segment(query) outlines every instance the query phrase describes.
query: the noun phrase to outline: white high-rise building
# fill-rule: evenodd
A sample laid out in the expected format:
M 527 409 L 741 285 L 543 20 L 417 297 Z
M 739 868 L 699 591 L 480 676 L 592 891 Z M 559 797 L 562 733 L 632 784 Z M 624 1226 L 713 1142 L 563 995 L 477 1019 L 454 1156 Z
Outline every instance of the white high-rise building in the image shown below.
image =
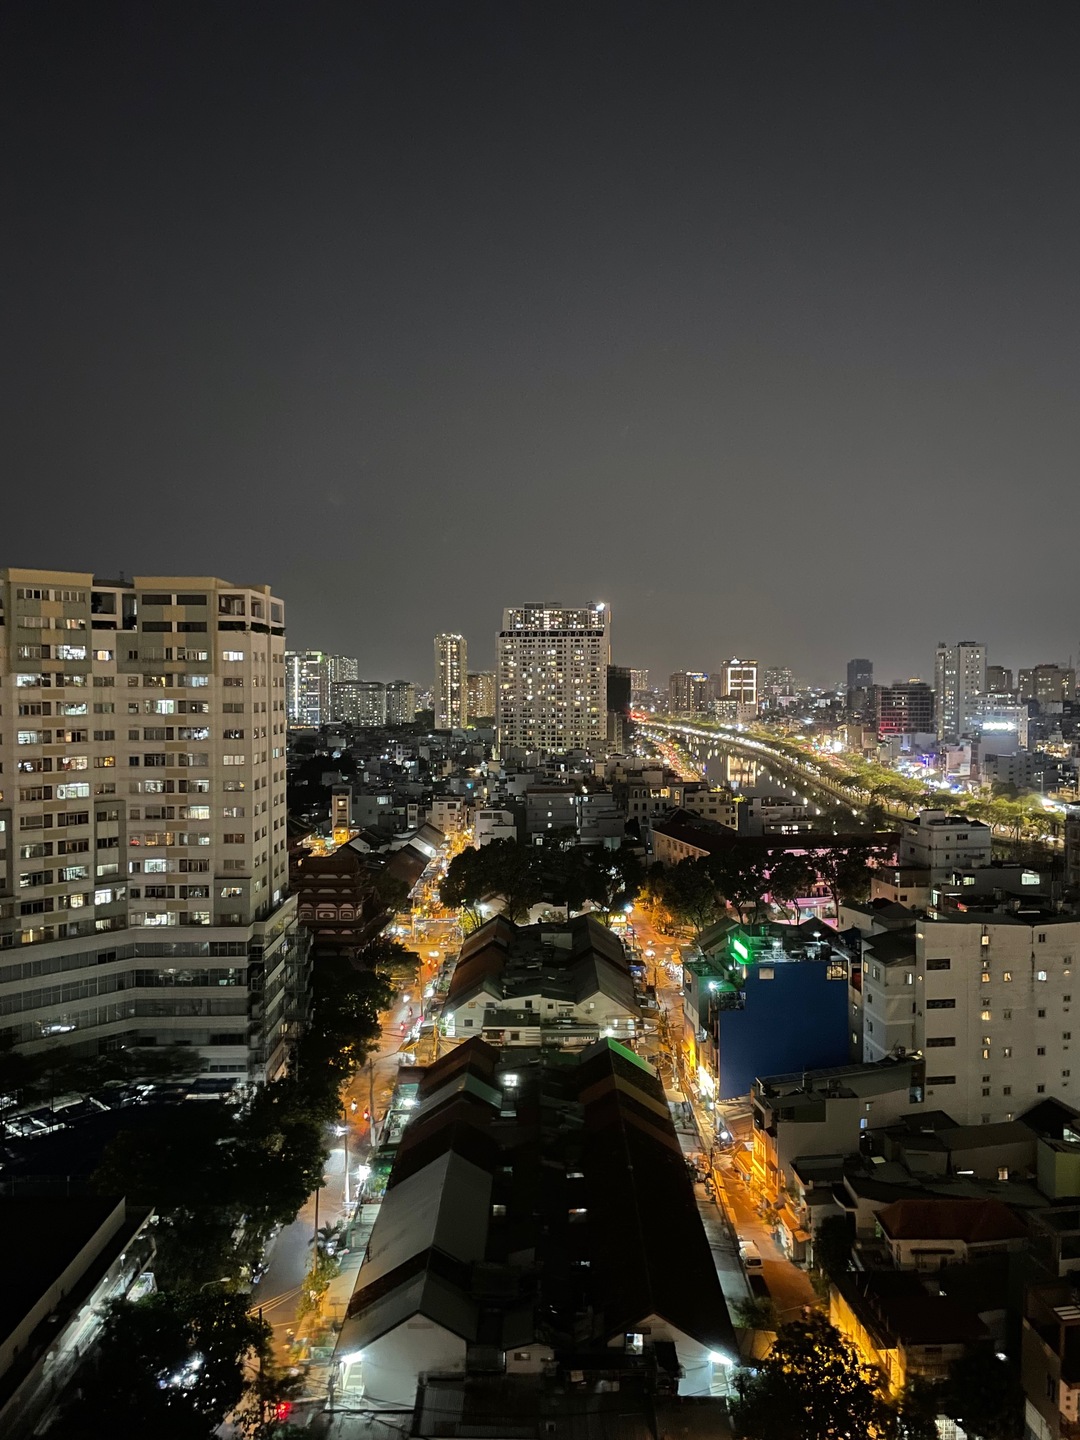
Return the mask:
M 438 634 L 434 641 L 435 676 L 434 695 L 434 723 L 437 730 L 463 729 L 467 722 L 467 648 L 465 639 L 460 634 Z
M 0 1039 L 30 1053 L 61 1042 L 88 1056 L 126 1047 L 179 1043 L 197 1049 L 208 1074 L 257 1081 L 281 1073 L 303 1014 L 305 951 L 297 936 L 295 902 L 288 894 L 284 606 L 266 587 L 238 587 L 210 577 L 138 577 L 133 581 L 96 579 L 92 574 L 11 569 L 0 571 Z
M 573 749 L 602 750 L 605 744 L 607 667 L 610 661 L 610 611 L 604 603 L 571 608 L 539 603 L 504 609 L 502 629 L 498 637 L 497 714 L 500 745 L 557 753 Z
M 317 727 L 328 719 L 329 682 L 327 656 L 321 651 L 299 651 L 286 653 L 286 710 L 288 724 L 292 726 Z
M 967 732 L 977 708 L 977 699 L 986 690 L 986 646 L 977 642 L 961 641 L 953 646 L 941 641 L 937 647 L 935 664 L 936 714 L 936 732 L 938 740 L 956 740 Z

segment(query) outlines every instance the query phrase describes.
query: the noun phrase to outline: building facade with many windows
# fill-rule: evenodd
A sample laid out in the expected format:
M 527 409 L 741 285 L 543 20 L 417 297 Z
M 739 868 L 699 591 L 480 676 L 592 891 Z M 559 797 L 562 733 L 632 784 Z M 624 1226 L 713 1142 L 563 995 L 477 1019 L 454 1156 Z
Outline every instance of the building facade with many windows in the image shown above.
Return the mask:
M 956 740 L 967 732 L 976 710 L 976 699 L 986 690 L 986 646 L 978 642 L 962 641 L 953 646 L 941 641 L 937 647 L 935 665 L 935 691 L 936 733 L 939 740 Z
M 86 573 L 0 570 L 0 1039 L 31 1052 L 60 1041 L 90 1055 L 128 1046 L 182 1044 L 199 1050 L 205 1070 L 227 1078 L 258 1080 L 281 1072 L 303 1015 L 304 957 L 288 892 L 284 606 L 266 587 L 238 587 L 208 576 L 103 580 Z
M 465 728 L 468 717 L 467 692 L 467 646 L 464 637 L 458 634 L 443 633 L 436 636 L 434 642 L 435 681 L 434 686 L 434 723 L 437 730 L 449 730 Z
M 610 661 L 610 610 L 603 603 L 571 608 L 541 603 L 504 609 L 502 628 L 498 637 L 497 714 L 500 745 L 556 753 L 574 749 L 604 750 L 607 719 L 607 668 Z

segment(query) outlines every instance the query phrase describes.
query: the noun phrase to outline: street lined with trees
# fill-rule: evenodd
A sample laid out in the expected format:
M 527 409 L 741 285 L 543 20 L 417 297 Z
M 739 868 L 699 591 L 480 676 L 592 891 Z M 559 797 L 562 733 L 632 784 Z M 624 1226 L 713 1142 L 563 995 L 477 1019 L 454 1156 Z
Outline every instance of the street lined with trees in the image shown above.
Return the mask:
M 92 1182 L 97 1191 L 156 1209 L 155 1295 L 109 1309 L 100 1345 L 55 1433 L 63 1439 L 144 1433 L 180 1440 L 207 1440 L 227 1416 L 252 1438 L 279 1433 L 291 1382 L 274 1364 L 269 1327 L 248 1311 L 251 1278 L 276 1227 L 290 1223 L 312 1192 L 322 1186 L 332 1126 L 339 1117 L 341 1087 L 357 1073 L 380 1037 L 379 1012 L 391 1002 L 390 974 L 409 961 L 401 945 L 380 938 L 354 962 L 335 953 L 314 956 L 312 1016 L 288 1074 L 258 1089 L 239 1107 L 217 1100 L 161 1108 L 153 1126 L 124 1131 L 107 1147 Z M 334 1264 L 324 1249 L 317 1249 L 312 1266 Z

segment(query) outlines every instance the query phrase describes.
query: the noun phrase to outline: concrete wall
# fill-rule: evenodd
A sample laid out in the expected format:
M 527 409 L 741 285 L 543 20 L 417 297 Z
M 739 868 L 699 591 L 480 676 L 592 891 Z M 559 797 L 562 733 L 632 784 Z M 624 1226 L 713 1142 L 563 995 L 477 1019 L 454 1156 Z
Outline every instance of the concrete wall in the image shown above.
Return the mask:
M 848 995 L 847 978 L 827 979 L 828 964 L 817 960 L 772 964 L 764 962 L 746 969 L 744 1009 L 719 1012 L 720 1051 L 720 1095 L 724 1100 L 747 1094 L 758 1076 L 847 1064 L 849 1056 L 847 1007 Z

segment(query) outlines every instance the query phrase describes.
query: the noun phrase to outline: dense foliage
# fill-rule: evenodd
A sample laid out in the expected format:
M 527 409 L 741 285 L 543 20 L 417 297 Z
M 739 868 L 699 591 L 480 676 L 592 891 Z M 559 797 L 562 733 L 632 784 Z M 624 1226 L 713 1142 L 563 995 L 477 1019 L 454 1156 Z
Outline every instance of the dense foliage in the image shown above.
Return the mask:
M 340 1087 L 362 1064 L 379 1035 L 378 1011 L 389 1003 L 392 994 L 385 974 L 403 960 L 401 947 L 379 939 L 353 963 L 334 954 L 314 957 L 312 1021 L 299 1045 L 291 1073 L 259 1089 L 239 1108 L 215 1100 L 157 1110 L 153 1127 L 126 1130 L 109 1145 L 93 1180 L 97 1191 L 153 1206 L 157 1214 L 155 1272 L 161 1293 L 134 1304 L 122 1302 L 111 1309 L 94 1365 L 80 1379 L 82 1395 L 67 1407 L 58 1435 L 64 1440 L 103 1435 L 151 1434 L 164 1440 L 203 1440 L 239 1405 L 239 1418 L 251 1434 L 263 1433 L 285 1383 L 271 1369 L 267 1328 L 247 1314 L 246 1282 L 274 1226 L 291 1222 L 311 1192 L 322 1184 L 329 1126 L 340 1114 Z
M 732 1424 L 737 1440 L 856 1440 L 893 1440 L 897 1433 L 897 1413 L 877 1394 L 877 1373 L 860 1362 L 857 1355 L 822 1315 L 814 1313 L 807 1318 L 781 1326 L 772 1349 L 754 1373 L 737 1376 L 738 1395 L 732 1406 Z
M 469 925 L 481 923 L 481 903 L 490 902 L 516 923 L 524 920 L 533 906 L 545 901 L 573 913 L 593 906 L 605 915 L 632 902 L 642 883 L 643 869 L 635 849 L 624 845 L 615 850 L 578 845 L 571 834 L 539 847 L 508 839 L 494 841 L 478 849 L 469 847 L 453 858 L 440 889 L 440 900 L 448 907 L 462 910 Z

